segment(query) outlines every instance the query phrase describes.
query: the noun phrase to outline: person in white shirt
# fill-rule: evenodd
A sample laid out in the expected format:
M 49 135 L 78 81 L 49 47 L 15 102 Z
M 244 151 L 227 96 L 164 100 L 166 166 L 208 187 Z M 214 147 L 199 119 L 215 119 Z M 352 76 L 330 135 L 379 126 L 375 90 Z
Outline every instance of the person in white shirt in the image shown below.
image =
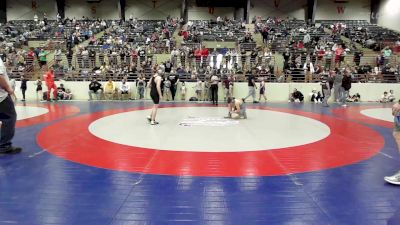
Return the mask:
M 311 59 L 307 59 L 306 62 L 303 67 L 305 74 L 305 80 L 306 84 L 308 82 L 312 82 L 313 80 L 314 68 L 313 63 L 309 60 Z
M 122 83 L 119 88 L 120 99 L 123 100 L 124 100 L 124 97 L 128 97 L 129 100 L 130 94 L 130 86 L 127 82 L 126 79 L 127 78 L 123 79 Z
M 195 89 L 195 91 L 198 101 L 202 100 L 203 84 L 201 80 L 199 79 L 201 78 L 197 78 L 197 81 L 194 87 Z
M 12 146 L 12 140 L 15 134 L 15 128 L 17 116 L 13 99 L 12 97 L 15 96 L 14 90 L 10 84 L 6 69 L 6 68 L 3 62 L 0 57 L 0 124 L 1 122 L 0 131 L 0 154 L 14 154 L 22 152 L 22 148 Z
M 394 102 L 394 100 L 396 100 L 394 93 L 393 89 L 392 91 L 391 89 L 389 92 L 388 98 L 389 102 Z
M 220 52 L 217 56 L 216 63 L 215 67 L 217 68 L 215 69 L 221 69 L 221 65 L 223 57 L 223 56 Z
M 186 86 L 184 80 L 183 82 L 182 80 L 180 89 L 181 93 L 181 100 L 184 101 L 186 100 L 187 87 Z

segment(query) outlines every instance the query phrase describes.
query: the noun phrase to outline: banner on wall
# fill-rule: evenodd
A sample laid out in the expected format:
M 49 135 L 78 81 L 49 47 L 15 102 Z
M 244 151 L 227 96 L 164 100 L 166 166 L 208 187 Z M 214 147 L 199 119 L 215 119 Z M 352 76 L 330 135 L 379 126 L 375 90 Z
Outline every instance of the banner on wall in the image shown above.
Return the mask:
M 345 10 L 345 7 L 343 6 L 337 6 L 337 13 L 340 14 L 344 14 Z
M 36 10 L 37 8 L 37 1 L 36 0 L 32 0 L 31 3 L 32 10 Z
M 280 0 L 274 0 L 274 5 L 277 9 L 278 8 L 280 4 Z
M 95 5 L 94 5 L 92 6 L 91 7 L 91 12 L 92 14 L 96 14 L 97 10 Z
M 158 1 L 156 0 L 152 0 L 153 4 L 153 8 L 156 8 L 157 4 Z
M 345 4 L 349 3 L 350 0 L 334 0 L 332 1 L 336 4 L 340 4 L 342 5 L 337 5 L 336 10 L 338 14 L 344 14 L 345 12 L 346 7 L 343 5 L 341 4 Z

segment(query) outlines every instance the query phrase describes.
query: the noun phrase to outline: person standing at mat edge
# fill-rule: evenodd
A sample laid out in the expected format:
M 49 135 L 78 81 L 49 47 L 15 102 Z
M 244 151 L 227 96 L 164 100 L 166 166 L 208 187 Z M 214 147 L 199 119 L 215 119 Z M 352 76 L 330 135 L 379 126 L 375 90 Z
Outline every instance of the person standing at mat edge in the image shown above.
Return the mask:
M 12 96 L 16 97 L 14 91 L 9 83 L 9 79 L 7 73 L 6 68 L 2 60 L 0 58 L 0 122 L 1 126 L 0 127 L 0 154 L 14 154 L 22 152 L 22 148 L 12 146 L 12 142 L 11 142 L 13 138 L 15 133 L 15 129 L 16 121 L 17 116 L 13 100 L 12 101 Z
M 160 70 L 158 70 L 152 77 L 149 83 L 150 87 L 150 96 L 154 103 L 151 114 L 147 119 L 148 119 L 151 125 L 156 125 L 159 123 L 155 121 L 159 104 L 160 100 L 163 96 L 162 95 L 162 86 L 163 80 L 161 76 L 159 75 L 163 72 Z
M 253 100 L 253 103 L 258 103 L 260 102 L 256 101 L 256 93 L 257 85 L 256 87 L 255 75 L 256 71 L 257 70 L 253 69 L 251 74 L 249 74 L 247 78 L 248 80 L 248 90 L 249 90 L 248 94 L 249 95 L 244 98 L 245 100 L 251 96 L 252 96 Z
M 218 90 L 219 78 L 215 72 L 214 72 L 213 76 L 211 78 L 211 97 L 213 105 L 218 105 Z
M 393 135 L 395 139 L 399 149 L 397 150 L 400 150 L 400 107 L 400 99 L 399 102 L 393 105 L 392 110 L 392 114 L 394 117 L 394 126 Z M 400 185 L 400 171 L 397 172 L 397 173 L 391 176 L 388 176 L 384 177 L 384 180 L 389 183 L 397 185 Z

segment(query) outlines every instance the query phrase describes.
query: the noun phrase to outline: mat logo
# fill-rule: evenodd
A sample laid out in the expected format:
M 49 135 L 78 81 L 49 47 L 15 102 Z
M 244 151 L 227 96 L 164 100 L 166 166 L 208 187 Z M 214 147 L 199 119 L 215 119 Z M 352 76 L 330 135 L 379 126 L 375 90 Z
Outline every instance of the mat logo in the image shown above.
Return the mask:
M 337 6 L 337 13 L 340 14 L 344 14 L 345 10 L 345 7 L 343 6 Z

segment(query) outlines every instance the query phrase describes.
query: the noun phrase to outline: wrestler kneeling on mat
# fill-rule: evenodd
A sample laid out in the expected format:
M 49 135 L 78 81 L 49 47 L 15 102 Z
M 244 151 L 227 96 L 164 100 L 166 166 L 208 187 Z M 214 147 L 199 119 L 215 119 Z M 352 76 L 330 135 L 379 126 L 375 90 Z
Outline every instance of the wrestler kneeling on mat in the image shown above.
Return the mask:
M 233 97 L 228 97 L 227 101 L 228 103 L 228 108 L 229 112 L 227 118 L 238 119 L 247 119 L 247 115 L 246 111 L 245 100 L 243 99 L 236 99 Z

